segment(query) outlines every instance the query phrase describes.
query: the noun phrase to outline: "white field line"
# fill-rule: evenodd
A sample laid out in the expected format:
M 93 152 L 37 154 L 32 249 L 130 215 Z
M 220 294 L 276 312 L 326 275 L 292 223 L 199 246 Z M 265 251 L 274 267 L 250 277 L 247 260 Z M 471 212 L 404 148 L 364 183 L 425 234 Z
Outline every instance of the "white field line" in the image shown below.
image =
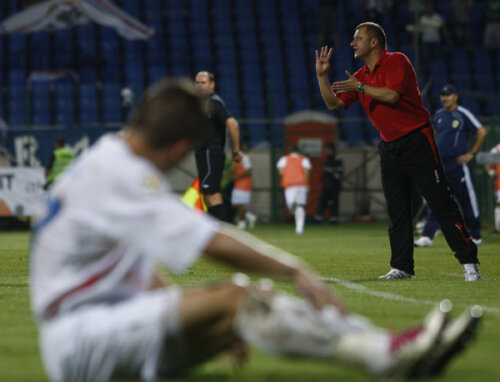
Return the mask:
M 391 300 L 408 302 L 413 303 L 429 305 L 436 305 L 439 301 L 422 300 L 403 296 L 399 295 L 389 292 L 385 292 L 373 290 L 365 286 L 346 280 L 339 279 L 335 278 L 322 278 L 321 281 L 326 282 L 333 283 L 341 285 L 358 292 L 366 294 L 384 299 Z M 491 313 L 500 314 L 500 308 L 481 305 L 484 311 Z M 456 305 L 462 307 L 466 307 L 469 305 L 461 304 Z

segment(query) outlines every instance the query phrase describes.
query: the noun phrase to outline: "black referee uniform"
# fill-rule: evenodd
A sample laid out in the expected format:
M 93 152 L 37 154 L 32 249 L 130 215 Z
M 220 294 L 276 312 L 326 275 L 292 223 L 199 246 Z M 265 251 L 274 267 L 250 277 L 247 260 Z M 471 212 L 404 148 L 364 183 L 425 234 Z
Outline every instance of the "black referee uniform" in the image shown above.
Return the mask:
M 224 151 L 226 135 L 226 120 L 232 116 L 226 108 L 224 103 L 220 96 L 214 93 L 210 95 L 206 102 L 206 108 L 208 116 L 208 127 L 203 138 L 195 148 L 195 156 L 197 169 L 200 182 L 200 189 L 203 194 L 212 194 L 221 192 L 221 181 L 225 160 L 225 155 Z

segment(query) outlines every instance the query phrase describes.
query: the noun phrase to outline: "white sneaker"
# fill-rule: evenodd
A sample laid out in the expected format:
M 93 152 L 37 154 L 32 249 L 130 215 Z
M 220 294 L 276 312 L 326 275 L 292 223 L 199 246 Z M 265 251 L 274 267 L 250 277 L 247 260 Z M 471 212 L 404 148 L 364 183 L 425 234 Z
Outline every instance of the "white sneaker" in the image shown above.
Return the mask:
M 477 238 L 471 237 L 472 240 L 476 246 L 481 246 L 482 244 L 482 240 L 481 238 Z
M 257 216 L 255 214 L 248 212 L 245 214 L 245 218 L 248 223 L 249 228 L 252 229 L 255 227 L 255 224 L 257 220 Z
M 403 379 L 415 374 L 415 370 L 421 363 L 425 359 L 429 357 L 429 355 L 434 348 L 442 333 L 452 304 L 448 300 L 444 300 L 434 308 L 427 316 L 424 320 L 423 325 L 419 328 L 407 331 L 401 334 L 394 336 L 391 340 L 391 352 L 392 360 L 388 368 L 381 373 L 380 377 L 391 378 L 399 378 Z
M 246 229 L 246 221 L 244 220 L 240 220 L 239 222 L 238 220 L 237 227 L 240 229 L 244 229 L 242 230 Z
M 480 272 L 477 266 L 477 264 L 469 263 L 471 264 L 462 264 L 462 267 L 464 271 L 465 281 L 478 281 L 482 280 L 482 277 Z
M 417 247 L 431 247 L 433 243 L 433 240 L 426 236 L 421 236 L 419 239 L 414 242 L 414 246 Z
M 401 270 L 394 268 L 392 268 L 387 274 L 377 277 L 380 279 L 403 279 L 407 278 L 411 279 L 415 279 L 415 276 L 411 274 Z
M 428 358 L 423 360 L 415 369 L 411 377 L 416 378 L 436 377 L 440 375 L 450 360 L 465 349 L 466 345 L 474 338 L 478 328 L 480 320 L 483 314 L 483 310 L 480 306 L 476 305 L 465 311 L 457 318 L 451 322 L 447 323 L 436 346 L 430 354 Z

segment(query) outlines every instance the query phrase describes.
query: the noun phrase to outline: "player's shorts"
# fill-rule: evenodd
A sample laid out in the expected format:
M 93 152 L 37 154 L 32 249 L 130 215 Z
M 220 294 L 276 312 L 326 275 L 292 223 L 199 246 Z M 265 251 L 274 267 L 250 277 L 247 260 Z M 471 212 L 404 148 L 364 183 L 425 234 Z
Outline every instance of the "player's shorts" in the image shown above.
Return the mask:
M 494 194 L 495 194 L 495 202 L 496 204 L 500 204 L 500 190 L 496 190 Z
M 307 202 L 308 191 L 308 187 L 299 186 L 301 187 L 289 187 L 284 190 L 286 205 L 291 212 L 295 206 L 300 205 L 305 206 Z
M 235 189 L 233 188 L 231 196 L 231 203 L 234 205 L 247 205 L 250 203 L 251 197 L 251 191 Z
M 159 374 L 163 376 L 176 375 L 180 366 L 188 364 L 186 350 L 182 340 L 179 307 L 182 291 L 174 286 L 145 292 L 123 303 L 95 305 L 80 308 L 76 311 L 64 314 L 43 323 L 40 327 L 40 338 L 43 361 L 50 380 L 55 381 L 99 381 L 114 378 L 140 378 L 144 380 L 154 380 Z
M 224 168 L 225 158 L 225 153 L 220 150 L 208 149 L 195 150 L 195 155 L 196 165 L 200 182 L 200 191 L 204 194 L 208 194 L 219 193 L 221 190 L 221 181 Z

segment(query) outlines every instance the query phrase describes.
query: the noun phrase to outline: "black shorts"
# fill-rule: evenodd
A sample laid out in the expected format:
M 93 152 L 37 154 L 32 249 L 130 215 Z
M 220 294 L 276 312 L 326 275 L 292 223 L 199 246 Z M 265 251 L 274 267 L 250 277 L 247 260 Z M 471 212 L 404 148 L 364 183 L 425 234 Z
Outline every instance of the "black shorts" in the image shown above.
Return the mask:
M 212 194 L 221 192 L 221 182 L 225 161 L 225 154 L 222 150 L 206 149 L 200 149 L 195 151 L 195 155 L 196 165 L 200 182 L 200 189 L 202 194 Z

